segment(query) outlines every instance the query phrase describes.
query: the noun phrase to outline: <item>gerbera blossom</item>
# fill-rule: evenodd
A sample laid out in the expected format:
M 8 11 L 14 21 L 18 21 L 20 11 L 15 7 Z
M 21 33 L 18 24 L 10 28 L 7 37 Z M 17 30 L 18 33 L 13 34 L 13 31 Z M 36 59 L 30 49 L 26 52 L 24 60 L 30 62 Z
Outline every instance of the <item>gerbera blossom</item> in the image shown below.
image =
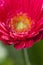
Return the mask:
M 43 39 L 43 0 L 0 0 L 0 40 L 4 42 L 5 44 L 9 44 L 9 45 L 13 44 L 16 49 L 27 48 L 28 48 L 34 45 L 35 43 L 36 42 L 37 42 L 42 39 Z

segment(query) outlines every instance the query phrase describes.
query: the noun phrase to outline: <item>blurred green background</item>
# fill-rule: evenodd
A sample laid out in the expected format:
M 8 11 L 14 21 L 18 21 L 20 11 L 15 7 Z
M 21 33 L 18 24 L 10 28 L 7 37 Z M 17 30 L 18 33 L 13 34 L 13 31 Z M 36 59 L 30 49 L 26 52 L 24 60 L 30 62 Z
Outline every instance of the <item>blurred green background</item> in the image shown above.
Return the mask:
M 5 45 L 0 41 L 0 65 L 43 65 L 43 40 L 41 40 L 41 41 L 33 45 L 35 46 L 32 47 L 27 49 L 17 50 L 12 46 L 14 45 L 9 46 Z

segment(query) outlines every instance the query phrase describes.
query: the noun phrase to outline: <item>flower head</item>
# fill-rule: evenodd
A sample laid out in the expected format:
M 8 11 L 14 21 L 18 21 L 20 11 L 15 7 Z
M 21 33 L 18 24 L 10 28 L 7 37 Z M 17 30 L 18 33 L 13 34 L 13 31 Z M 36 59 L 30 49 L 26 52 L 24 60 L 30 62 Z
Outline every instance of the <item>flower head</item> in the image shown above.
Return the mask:
M 43 0 L 0 0 L 0 40 L 1 40 L 6 44 L 10 44 L 8 45 L 13 44 L 16 49 L 25 48 L 27 48 L 33 46 L 34 43 L 42 39 L 43 39 Z

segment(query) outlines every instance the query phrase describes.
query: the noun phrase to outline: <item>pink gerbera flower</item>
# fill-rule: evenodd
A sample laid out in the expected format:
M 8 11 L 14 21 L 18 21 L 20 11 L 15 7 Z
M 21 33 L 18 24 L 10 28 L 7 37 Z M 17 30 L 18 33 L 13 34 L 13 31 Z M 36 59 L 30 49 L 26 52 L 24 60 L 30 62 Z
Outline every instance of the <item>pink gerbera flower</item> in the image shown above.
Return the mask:
M 43 39 L 43 0 L 0 0 L 0 40 L 1 40 L 6 44 L 13 44 L 16 49 L 25 48 L 27 48 L 33 46 L 33 44 L 36 44 L 34 43 L 42 39 Z

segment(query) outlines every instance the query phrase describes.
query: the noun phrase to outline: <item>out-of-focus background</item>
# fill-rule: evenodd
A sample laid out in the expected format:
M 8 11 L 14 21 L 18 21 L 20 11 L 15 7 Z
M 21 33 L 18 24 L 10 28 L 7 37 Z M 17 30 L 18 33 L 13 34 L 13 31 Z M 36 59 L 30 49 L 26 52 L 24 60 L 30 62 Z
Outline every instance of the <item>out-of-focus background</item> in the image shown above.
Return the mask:
M 35 43 L 33 47 L 27 49 L 17 50 L 12 46 L 14 45 L 8 46 L 10 45 L 4 45 L 0 40 L 0 65 L 43 65 L 43 41 L 42 40 L 36 44 Z

